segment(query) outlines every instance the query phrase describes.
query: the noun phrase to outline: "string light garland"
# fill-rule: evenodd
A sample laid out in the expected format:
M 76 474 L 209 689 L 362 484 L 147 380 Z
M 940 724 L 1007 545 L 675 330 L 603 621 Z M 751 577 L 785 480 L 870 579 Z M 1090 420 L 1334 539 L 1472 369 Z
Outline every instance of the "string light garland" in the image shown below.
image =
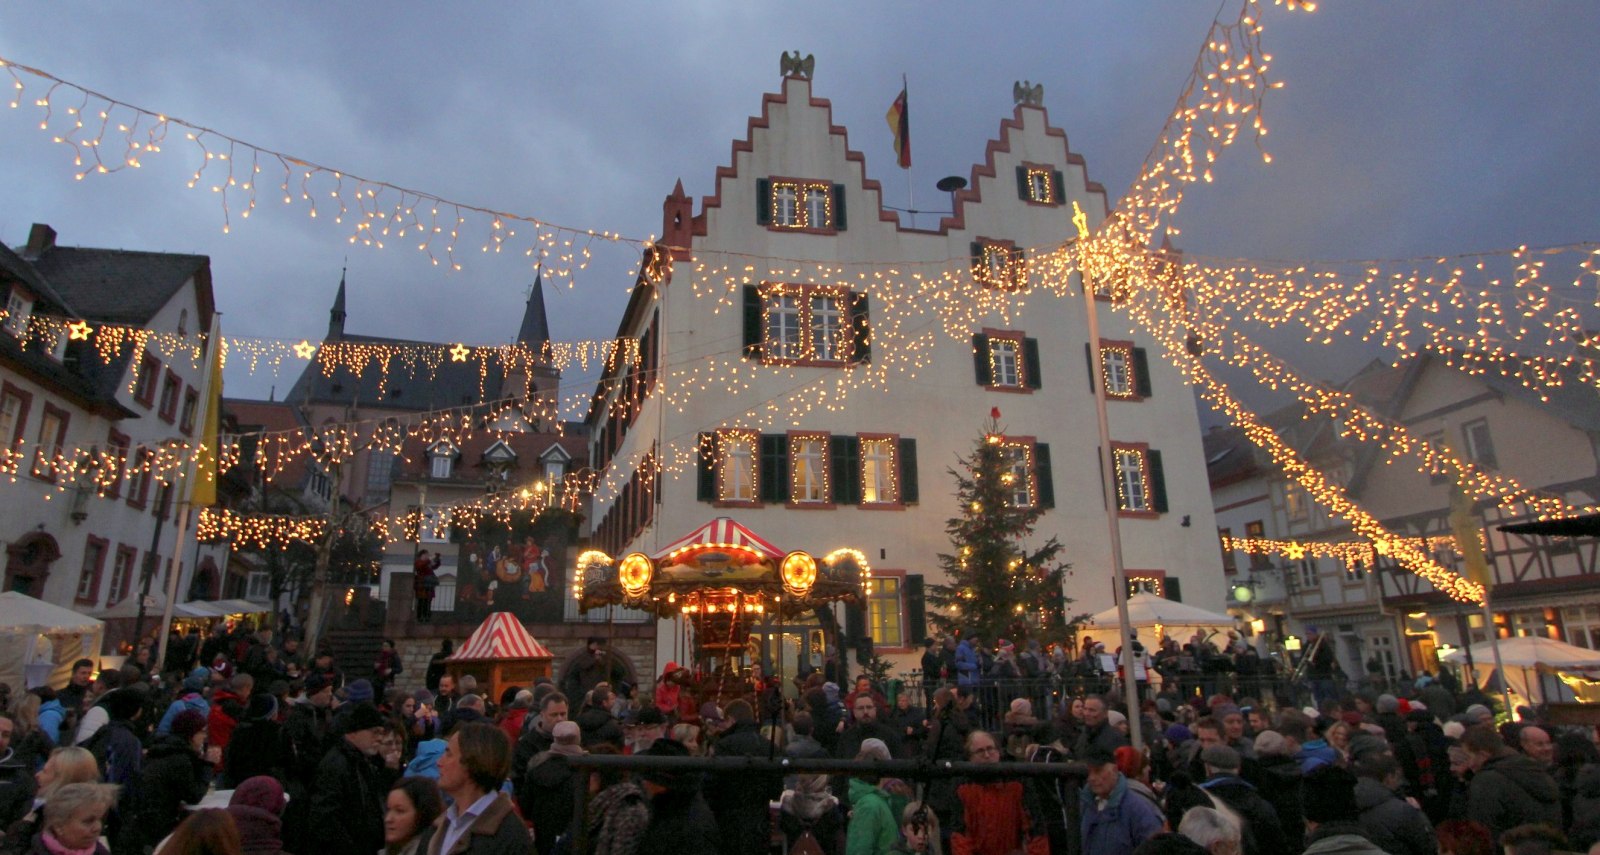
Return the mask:
M 1367 540 L 1326 541 L 1314 540 L 1284 540 L 1261 538 L 1221 536 L 1222 549 L 1229 552 L 1238 551 L 1249 555 L 1280 556 L 1293 560 L 1308 558 L 1333 558 L 1351 567 L 1357 565 L 1374 566 L 1377 556 L 1389 554 L 1392 543 L 1401 543 L 1419 552 L 1436 553 L 1445 549 L 1454 550 L 1455 541 L 1452 535 L 1425 537 L 1399 538 L 1380 547 Z

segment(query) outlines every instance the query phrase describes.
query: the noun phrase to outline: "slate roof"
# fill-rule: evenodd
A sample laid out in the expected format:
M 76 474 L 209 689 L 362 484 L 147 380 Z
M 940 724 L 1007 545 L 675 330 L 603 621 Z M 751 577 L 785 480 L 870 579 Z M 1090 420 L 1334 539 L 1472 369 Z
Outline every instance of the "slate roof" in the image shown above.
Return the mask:
M 198 279 L 201 306 L 195 329 L 202 330 L 209 328 L 211 301 L 209 262 L 207 256 L 108 249 L 50 246 L 30 261 L 38 271 L 79 314 L 91 320 L 122 324 L 146 325 L 192 277 Z

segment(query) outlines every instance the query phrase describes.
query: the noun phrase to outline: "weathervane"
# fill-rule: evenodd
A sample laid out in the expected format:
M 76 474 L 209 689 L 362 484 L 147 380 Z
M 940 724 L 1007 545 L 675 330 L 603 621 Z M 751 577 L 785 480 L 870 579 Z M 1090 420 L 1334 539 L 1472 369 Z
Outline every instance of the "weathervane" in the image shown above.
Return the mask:
M 814 69 L 814 56 L 808 53 L 803 59 L 796 49 L 792 54 L 788 53 L 781 54 L 780 65 L 780 71 L 783 76 L 795 76 L 811 80 Z
M 1023 81 L 1014 83 L 1013 94 L 1015 105 L 1042 106 L 1044 90 L 1043 84 L 1031 84 L 1031 81 Z

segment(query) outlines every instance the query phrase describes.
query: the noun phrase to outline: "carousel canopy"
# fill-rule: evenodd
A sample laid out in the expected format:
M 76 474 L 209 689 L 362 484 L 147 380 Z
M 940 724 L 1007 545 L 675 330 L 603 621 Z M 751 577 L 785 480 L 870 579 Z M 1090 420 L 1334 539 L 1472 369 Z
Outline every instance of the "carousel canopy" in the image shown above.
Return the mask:
M 543 658 L 553 658 L 553 653 L 530 634 L 517 617 L 509 612 L 495 612 L 490 614 L 470 636 L 460 649 L 445 661 L 470 661 Z
M 655 561 L 664 561 L 678 553 L 699 548 L 723 549 L 732 548 L 751 552 L 765 558 L 774 560 L 784 557 L 782 551 L 744 526 L 727 517 L 718 517 L 668 545 L 651 556 Z

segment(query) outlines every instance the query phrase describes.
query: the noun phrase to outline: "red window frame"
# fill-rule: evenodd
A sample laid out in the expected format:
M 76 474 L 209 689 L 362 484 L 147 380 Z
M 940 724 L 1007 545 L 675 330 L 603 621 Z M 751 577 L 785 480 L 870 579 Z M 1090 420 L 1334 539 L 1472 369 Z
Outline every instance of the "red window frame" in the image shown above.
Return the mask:
M 764 282 L 758 288 L 762 311 L 761 334 L 761 363 L 767 365 L 802 367 L 838 367 L 850 365 L 854 356 L 855 332 L 851 314 L 854 293 L 846 286 L 782 282 Z M 792 358 L 782 358 L 769 355 L 769 302 L 772 298 L 795 291 L 799 299 L 799 325 L 801 337 L 801 352 L 808 355 Z M 840 336 L 846 345 L 844 359 L 820 359 L 815 357 L 816 349 L 813 341 L 810 302 L 819 292 L 838 299 L 840 303 Z
M 1111 445 L 1113 452 L 1113 476 L 1118 495 L 1118 514 L 1120 518 L 1141 519 L 1155 519 L 1162 515 L 1153 509 L 1153 494 L 1150 479 L 1150 462 L 1149 455 L 1150 445 L 1146 443 L 1129 443 L 1113 441 Z M 1121 491 L 1122 481 L 1117 466 L 1119 452 L 1137 452 L 1141 457 L 1141 473 L 1144 484 L 1144 498 L 1147 510 L 1132 510 L 1123 508 Z
M 175 422 L 184 384 L 178 374 L 168 367 L 165 372 L 163 381 L 158 415 L 160 419 L 170 424 Z
M 833 498 L 831 447 L 831 434 L 827 432 L 796 430 L 791 430 L 786 433 L 786 449 L 789 460 L 789 490 L 790 500 L 786 506 L 790 508 L 808 510 L 830 510 L 836 508 Z M 820 442 L 822 451 L 821 474 L 821 488 L 822 498 L 818 500 L 797 500 L 793 498 L 799 493 L 798 452 L 798 443 L 802 440 L 816 440 Z
M 1013 240 L 988 238 L 979 236 L 975 240 L 983 250 L 979 258 L 974 259 L 975 268 L 973 272 L 974 279 L 989 287 L 1007 291 L 1013 291 L 1025 289 L 1028 283 L 1028 271 L 1025 258 Z M 988 254 L 990 250 L 1005 251 L 1010 259 L 1005 280 L 995 280 L 988 262 Z
M 129 458 L 131 440 L 129 436 L 112 429 L 108 436 L 108 454 L 107 463 L 113 470 L 108 484 L 103 480 L 102 495 L 114 498 L 119 497 Z
M 147 468 L 153 460 L 153 454 L 150 449 L 142 446 L 134 450 L 129 475 L 127 504 L 140 510 L 147 506 L 149 487 L 154 475 Z
M 199 390 L 192 386 L 186 386 L 183 395 L 183 401 L 180 413 L 180 428 L 185 435 L 192 435 L 195 428 L 200 400 Z
M 884 433 L 862 433 L 856 435 L 861 448 L 858 458 L 858 474 L 864 495 L 866 483 L 866 463 L 865 444 L 869 441 L 888 441 L 891 452 L 893 470 L 891 475 L 895 491 L 894 501 L 867 501 L 863 499 L 857 506 L 863 509 L 876 510 L 903 510 L 907 507 L 904 502 L 902 485 L 903 466 L 899 445 L 900 435 Z
M 762 505 L 761 496 L 761 436 L 758 431 L 738 429 L 724 429 L 713 432 L 715 446 L 713 459 L 715 464 L 715 486 L 718 499 L 712 503 L 716 507 L 758 507 Z M 751 499 L 726 499 L 723 475 L 725 462 L 725 437 L 735 437 L 746 438 L 750 441 L 751 455 Z
M 80 572 L 78 588 L 75 594 L 75 603 L 90 606 L 95 605 L 98 599 L 102 575 L 106 559 L 110 553 L 110 540 L 92 535 L 86 537 L 84 564 Z M 91 550 L 98 546 L 101 550 L 99 560 L 92 568 L 87 564 Z M 89 590 L 86 595 L 83 590 L 85 577 L 89 579 Z
M 44 418 L 41 419 L 39 442 L 35 452 L 31 473 L 34 477 L 44 481 L 54 483 L 59 476 L 59 458 L 64 453 L 66 437 L 70 421 L 70 412 L 46 402 L 43 408 Z M 46 446 L 47 439 L 43 434 L 46 418 L 53 415 L 59 419 L 55 437 L 48 450 Z M 47 449 L 49 453 L 48 462 L 46 457 Z
M 1099 346 L 1101 351 L 1099 368 L 1100 372 L 1099 381 L 1104 389 L 1107 400 L 1128 401 L 1143 401 L 1144 399 L 1139 393 L 1139 379 L 1137 375 L 1137 367 L 1134 357 L 1135 343 L 1130 340 L 1118 340 L 1100 339 Z M 1114 392 L 1106 375 L 1104 354 L 1108 350 L 1117 350 L 1123 352 L 1128 380 L 1128 389 L 1126 393 Z
M 33 398 L 32 394 L 6 381 L 0 388 L 0 405 L 4 398 L 14 396 L 19 400 L 17 417 L 12 436 L 8 438 L 8 451 L 20 454 L 20 450 L 25 437 L 27 421 Z M 20 455 L 14 465 L 8 463 L 4 468 L 13 475 L 20 466 Z
M 112 585 L 108 593 L 107 608 L 113 606 L 125 599 L 132 588 L 134 577 L 139 573 L 138 556 L 138 551 L 135 547 L 119 543 L 115 553 L 112 577 Z M 118 586 L 115 572 L 117 567 L 121 565 L 124 559 L 127 559 L 127 571 Z
M 1032 394 L 1035 390 L 1028 385 L 1027 369 L 1026 364 L 1027 360 L 1026 337 L 1023 332 L 1014 330 L 1001 330 L 986 328 L 982 331 L 989 341 L 989 351 L 986 355 L 990 361 L 990 383 L 984 388 L 988 391 L 1018 394 Z M 993 345 L 998 340 L 1014 342 L 1017 362 L 1016 373 L 1018 383 L 1013 385 L 995 383 L 996 374 L 994 367 Z
M 1136 583 L 1147 582 L 1155 583 L 1153 586 L 1155 595 L 1165 598 L 1165 583 L 1168 575 L 1165 570 L 1155 569 L 1126 569 L 1126 578 L 1130 588 L 1129 595 L 1135 593 L 1132 589 Z
M 150 408 L 154 404 L 156 392 L 155 387 L 161 368 L 161 361 L 151 354 L 146 352 L 141 355 L 131 392 L 135 401 L 146 409 Z
M 1039 508 L 1039 487 L 1037 474 L 1038 468 L 1036 457 L 1036 450 L 1037 440 L 1035 436 L 1022 436 L 1000 435 L 1000 443 L 1003 448 L 1010 446 L 1024 447 L 1026 451 L 1025 461 L 1031 502 L 1025 508 Z
M 783 176 L 768 176 L 768 230 L 783 233 L 823 235 L 837 235 L 837 212 L 832 210 L 835 203 L 834 196 L 834 183 L 830 181 Z M 796 203 L 797 214 L 805 215 L 808 221 L 805 226 L 794 226 L 782 225 L 777 222 L 777 211 L 776 194 L 780 185 L 796 185 L 798 192 Z M 828 226 L 819 228 L 811 225 L 806 210 L 804 191 L 808 188 L 822 188 L 827 195 L 830 214 Z

